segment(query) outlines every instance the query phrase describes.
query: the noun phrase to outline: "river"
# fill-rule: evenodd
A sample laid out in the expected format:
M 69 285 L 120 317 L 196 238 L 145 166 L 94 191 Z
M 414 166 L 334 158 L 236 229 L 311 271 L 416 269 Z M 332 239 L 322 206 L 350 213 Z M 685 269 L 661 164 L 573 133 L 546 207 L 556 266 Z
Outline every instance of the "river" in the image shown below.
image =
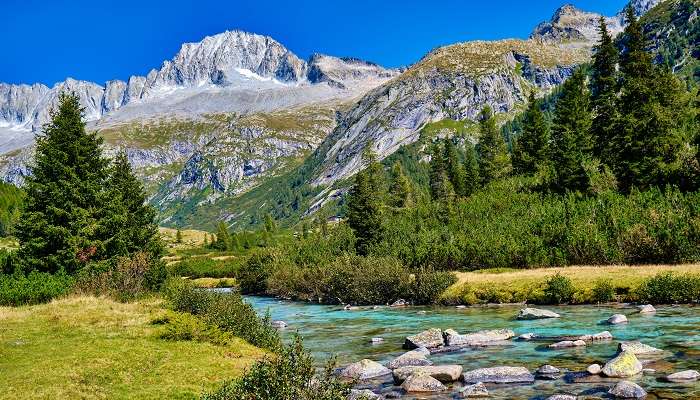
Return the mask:
M 429 356 L 435 364 L 460 364 L 467 370 L 505 365 L 526 367 L 532 371 L 545 363 L 567 371 L 583 371 L 592 363 L 603 364 L 615 355 L 619 340 L 637 340 L 666 351 L 662 357 L 654 357 L 644 368 L 656 369 L 656 373 L 645 374 L 630 379 L 645 388 L 649 394 L 648 399 L 700 399 L 700 382 L 689 384 L 670 384 L 660 379 L 668 374 L 688 369 L 700 370 L 700 307 L 684 306 L 658 307 L 656 314 L 646 315 L 636 313 L 636 308 L 620 306 L 569 306 L 548 308 L 562 315 L 559 319 L 520 321 L 513 318 L 519 310 L 519 306 L 484 306 L 459 309 L 454 307 L 364 308 L 344 310 L 340 307 L 291 302 L 261 297 L 245 297 L 261 313 L 270 311 L 273 319 L 287 322 L 289 327 L 283 330 L 283 337 L 289 339 L 296 331 L 303 336 L 305 346 L 320 364 L 335 355 L 340 366 L 365 358 L 384 363 L 403 353 L 402 346 L 405 337 L 430 328 L 455 329 L 462 334 L 487 329 L 512 329 L 516 334 L 533 333 L 545 336 L 583 335 L 608 330 L 616 337 L 614 341 L 590 344 L 584 348 L 549 350 L 546 345 L 552 342 L 512 341 L 508 345 L 467 350 Z M 595 377 L 586 382 L 574 382 L 570 379 L 547 381 L 538 380 L 534 385 L 489 386 L 492 399 L 543 399 L 555 393 L 575 393 L 588 399 L 605 398 L 603 394 L 616 380 Z M 398 389 L 388 380 L 368 382 L 365 386 L 377 392 L 387 393 Z M 614 313 L 627 314 L 630 323 L 614 326 L 605 325 L 601 323 Z M 459 387 L 457 383 L 448 394 L 401 398 L 450 399 Z M 371 344 L 372 337 L 382 337 L 384 341 L 378 344 Z

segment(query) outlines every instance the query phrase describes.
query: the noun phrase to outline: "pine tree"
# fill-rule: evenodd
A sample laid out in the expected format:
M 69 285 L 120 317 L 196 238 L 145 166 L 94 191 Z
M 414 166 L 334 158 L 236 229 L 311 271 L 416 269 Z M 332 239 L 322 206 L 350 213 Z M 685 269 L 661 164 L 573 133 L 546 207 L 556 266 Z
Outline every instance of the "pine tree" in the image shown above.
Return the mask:
M 592 119 L 590 107 L 590 96 L 585 83 L 586 77 L 582 69 L 578 69 L 563 85 L 561 96 L 556 104 L 552 132 L 552 160 L 556 175 L 555 191 L 586 191 L 589 186 L 585 165 L 592 157 L 592 149 L 593 145 L 590 130 Z
M 382 214 L 383 190 L 381 165 L 376 161 L 376 157 L 370 150 L 366 150 L 364 154 L 365 162 L 369 165 L 364 169 L 356 174 L 354 183 L 350 191 L 347 206 L 347 213 L 348 223 L 357 238 L 356 249 L 360 255 L 368 255 L 371 246 L 381 237 L 383 229 L 383 218 Z
M 508 175 L 511 169 L 511 163 L 505 142 L 496 126 L 496 121 L 491 108 L 487 105 L 482 111 L 480 117 L 480 141 L 477 149 L 479 157 L 479 173 L 483 186 L 494 180 L 502 178 Z
M 273 234 L 276 232 L 277 228 L 275 222 L 270 213 L 266 213 L 264 222 L 265 230 L 268 234 Z
M 398 208 L 403 208 L 408 207 L 413 204 L 413 192 L 411 184 L 409 180 L 404 173 L 401 163 L 397 161 L 392 167 L 391 172 L 391 184 L 389 190 L 389 197 L 391 206 Z
M 134 174 L 125 152 L 121 151 L 117 154 L 109 171 L 110 173 L 106 188 L 109 194 L 109 200 L 105 210 L 105 220 L 103 232 L 106 250 L 110 257 L 125 256 L 141 251 L 146 251 L 154 260 L 162 255 L 163 248 L 157 226 L 155 222 L 156 211 L 146 203 L 146 195 L 143 185 Z M 182 233 L 178 230 L 180 239 L 178 243 L 182 242 Z
M 646 43 L 641 24 L 636 18 L 632 9 L 628 7 L 627 12 L 628 24 L 625 30 L 623 41 L 625 45 L 620 64 L 621 76 L 621 91 L 618 103 L 620 114 L 614 129 L 614 135 L 611 141 L 612 150 L 609 159 L 622 189 L 629 192 L 632 186 L 643 189 L 672 182 L 671 177 L 676 176 L 682 162 L 679 158 L 686 143 L 687 132 L 679 121 L 684 120 L 690 106 L 685 88 L 668 69 L 654 66 L 651 55 L 645 51 Z
M 179 229 L 177 229 L 176 234 L 176 243 L 180 244 L 181 242 L 182 244 L 183 240 L 182 231 Z
M 447 175 L 456 195 L 461 196 L 466 196 L 466 191 L 465 187 L 466 181 L 466 173 L 464 165 L 461 163 L 457 148 L 451 139 L 447 138 L 445 141 L 445 151 L 444 158 Z
M 228 250 L 231 246 L 230 234 L 226 225 L 223 221 L 220 221 L 217 226 L 216 241 L 212 241 L 212 247 L 219 250 L 223 251 Z
M 87 263 L 106 259 L 101 232 L 102 214 L 105 210 L 106 196 L 103 189 L 107 179 L 107 160 L 103 158 L 100 146 L 103 141 L 94 133 L 87 133 L 82 118 L 82 111 L 77 94 L 61 93 L 58 107 L 51 112 L 51 121 L 42 127 L 43 134 L 37 135 L 35 159 L 31 175 L 26 180 L 26 199 L 21 219 L 17 227 L 16 235 L 20 243 L 19 256 L 25 269 L 53 272 L 61 270 L 71 273 L 75 272 Z
M 467 144 L 465 155 L 465 179 L 464 196 L 468 197 L 475 193 L 480 186 L 479 167 L 477 160 L 476 149 L 471 144 Z
M 430 166 L 430 188 L 431 198 L 435 201 L 449 203 L 454 197 L 454 190 L 450 181 L 449 178 L 446 167 L 446 161 L 444 158 L 444 152 L 440 142 L 439 142 L 434 145 L 431 157 Z
M 550 132 L 544 116 L 535 97 L 534 92 L 531 92 L 528 103 L 528 107 L 524 114 L 522 124 L 523 128 L 522 132 L 518 137 L 513 150 L 513 167 L 515 172 L 519 174 L 533 174 L 549 163 L 549 148 Z
M 594 154 L 599 158 L 604 160 L 611 156 L 610 145 L 610 139 L 613 135 L 614 125 L 618 117 L 616 101 L 617 97 L 617 65 L 619 58 L 617 49 L 610 34 L 604 17 L 600 17 L 599 26 L 600 42 L 595 46 L 592 66 L 590 88 L 594 117 L 592 122 L 591 131 L 594 141 Z

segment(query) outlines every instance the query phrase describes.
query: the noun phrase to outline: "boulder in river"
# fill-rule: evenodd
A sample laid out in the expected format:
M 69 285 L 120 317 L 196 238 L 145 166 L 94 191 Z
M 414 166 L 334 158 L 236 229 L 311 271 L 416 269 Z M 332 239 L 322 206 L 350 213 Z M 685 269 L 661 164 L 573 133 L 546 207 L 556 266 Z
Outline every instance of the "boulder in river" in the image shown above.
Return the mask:
M 366 389 L 362 390 L 352 389 L 348 395 L 347 400 L 381 400 L 382 398 L 381 396 L 376 394 L 370 390 Z
M 413 350 L 405 353 L 397 357 L 388 363 L 387 366 L 390 369 L 396 369 L 401 367 L 414 366 L 428 366 L 433 365 L 432 361 L 428 360 L 427 357 L 430 353 L 427 349 L 423 348 Z
M 647 392 L 643 388 L 636 384 L 632 382 L 626 381 L 620 381 L 613 387 L 608 391 L 609 394 L 618 399 L 642 399 L 647 396 Z
M 546 400 L 577 400 L 577 396 L 573 395 L 563 394 L 556 394 L 558 395 L 553 395 L 547 398 Z
M 588 366 L 586 370 L 589 374 L 593 375 L 597 375 L 601 373 L 602 367 L 598 364 L 592 364 Z
M 272 321 L 271 324 L 272 327 L 278 329 L 284 329 L 288 327 L 288 325 L 286 322 L 279 320 L 277 321 Z
M 535 378 L 525 367 L 520 367 L 500 366 L 502 367 L 483 368 L 469 371 L 462 373 L 462 379 L 465 383 L 472 384 L 480 382 L 485 383 L 533 383 Z
M 403 299 L 398 299 L 389 306 L 394 307 L 407 307 L 410 305 L 409 302 Z
M 459 379 L 463 369 L 461 365 L 439 365 L 435 366 L 410 366 L 398 368 L 393 371 L 394 382 L 398 384 L 406 380 L 409 376 L 417 374 L 428 375 L 444 383 L 448 383 L 456 381 Z
M 582 340 L 576 340 L 574 341 L 563 341 L 551 344 L 547 347 L 554 349 L 566 348 L 577 347 L 582 347 L 586 346 L 586 342 Z
M 688 382 L 692 382 L 696 381 L 700 379 L 700 372 L 693 370 L 688 370 L 679 372 L 666 376 L 666 380 L 670 382 L 681 383 Z
M 490 343 L 508 340 L 514 337 L 515 333 L 511 330 L 507 329 L 493 330 L 484 330 L 467 334 L 460 334 L 454 330 L 449 329 L 443 332 L 444 335 L 445 345 L 450 346 L 471 346 L 486 345 Z
M 526 334 L 522 334 L 517 337 L 516 340 L 521 341 L 529 341 L 534 340 L 538 338 L 538 335 L 534 333 L 524 333 Z
M 401 386 L 407 393 L 419 393 L 440 392 L 446 390 L 446 387 L 438 380 L 429 375 L 421 374 L 413 374 L 406 379 Z
M 663 353 L 663 350 L 644 344 L 638 341 L 631 341 L 627 342 L 620 342 L 617 349 L 621 352 L 625 351 L 629 351 L 637 355 L 643 355 Z
M 486 387 L 482 382 L 478 382 L 478 383 L 466 386 L 462 388 L 458 394 L 458 398 L 472 398 L 489 397 L 489 393 Z
M 540 367 L 535 371 L 535 375 L 537 379 L 550 380 L 558 380 L 561 376 L 561 370 L 549 364 L 545 364 Z
M 616 325 L 625 323 L 629 322 L 626 316 L 622 314 L 615 314 L 613 315 L 607 319 L 606 323 L 612 325 Z
M 375 344 L 379 344 L 384 342 L 384 339 L 380 337 L 373 337 L 372 339 L 371 337 L 370 343 Z
M 641 305 L 637 306 L 638 312 L 641 314 L 652 314 L 656 312 L 656 310 L 653 305 L 649 304 L 645 304 L 647 305 Z
M 391 370 L 376 362 L 368 359 L 364 359 L 360 361 L 349 365 L 340 371 L 340 377 L 361 380 L 366 380 L 391 374 Z
M 411 349 L 422 347 L 429 349 L 431 349 L 443 346 L 444 344 L 443 334 L 441 330 L 433 328 L 411 336 L 406 337 L 404 345 L 404 348 Z
M 604 331 L 602 332 L 590 335 L 582 335 L 577 339 L 581 340 L 588 342 L 592 342 L 601 341 L 613 340 L 613 335 L 608 331 Z
M 524 320 L 546 319 L 551 318 L 560 318 L 560 315 L 552 311 L 543 309 L 532 308 L 528 307 L 520 310 L 517 319 Z
M 602 370 L 602 372 L 605 376 L 617 378 L 626 378 L 640 373 L 643 368 L 642 364 L 632 352 L 628 351 L 623 351 L 606 363 Z

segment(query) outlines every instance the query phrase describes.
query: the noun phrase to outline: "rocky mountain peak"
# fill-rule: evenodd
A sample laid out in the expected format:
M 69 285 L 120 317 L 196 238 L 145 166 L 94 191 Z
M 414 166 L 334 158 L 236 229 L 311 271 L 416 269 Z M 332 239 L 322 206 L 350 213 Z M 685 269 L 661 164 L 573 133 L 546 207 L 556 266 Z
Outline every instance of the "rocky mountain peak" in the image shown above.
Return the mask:
M 536 27 L 530 37 L 531 39 L 548 42 L 589 42 L 597 40 L 599 20 L 602 15 L 597 13 L 589 12 L 581 10 L 570 4 L 566 4 L 555 11 L 550 21 L 541 23 Z M 622 31 L 622 25 L 617 18 L 606 18 L 606 22 L 610 31 L 616 33 Z

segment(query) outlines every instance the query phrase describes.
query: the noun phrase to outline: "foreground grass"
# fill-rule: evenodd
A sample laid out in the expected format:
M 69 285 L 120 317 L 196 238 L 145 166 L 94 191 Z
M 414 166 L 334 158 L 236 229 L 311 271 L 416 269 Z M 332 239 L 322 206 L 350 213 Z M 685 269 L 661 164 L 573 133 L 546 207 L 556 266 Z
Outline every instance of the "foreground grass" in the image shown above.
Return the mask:
M 214 389 L 219 381 L 239 376 L 245 368 L 262 355 L 262 351 L 239 339 L 225 346 L 189 341 L 168 341 L 158 338 L 162 327 L 151 323 L 166 314 L 158 300 L 138 303 L 124 304 L 102 298 L 88 297 L 75 297 L 55 301 L 42 305 L 16 308 L 0 307 L 0 399 L 38 398 L 45 399 L 79 398 L 84 399 L 188 399 L 197 397 L 202 391 Z
M 660 273 L 673 272 L 680 274 L 700 274 L 700 264 L 688 264 L 686 265 L 654 265 L 632 266 L 625 265 L 613 266 L 578 266 L 521 270 L 504 268 L 500 269 L 488 269 L 469 272 L 454 272 L 459 280 L 444 293 L 442 299 L 459 299 L 466 287 L 475 292 L 497 291 L 514 294 L 525 294 L 541 291 L 543 284 L 547 278 L 560 274 L 570 279 L 578 293 L 579 300 L 585 301 L 586 296 L 592 291 L 598 282 L 607 281 L 615 288 L 618 293 L 625 293 L 638 287 L 647 279 Z M 514 300 L 519 301 L 518 295 L 513 295 Z

